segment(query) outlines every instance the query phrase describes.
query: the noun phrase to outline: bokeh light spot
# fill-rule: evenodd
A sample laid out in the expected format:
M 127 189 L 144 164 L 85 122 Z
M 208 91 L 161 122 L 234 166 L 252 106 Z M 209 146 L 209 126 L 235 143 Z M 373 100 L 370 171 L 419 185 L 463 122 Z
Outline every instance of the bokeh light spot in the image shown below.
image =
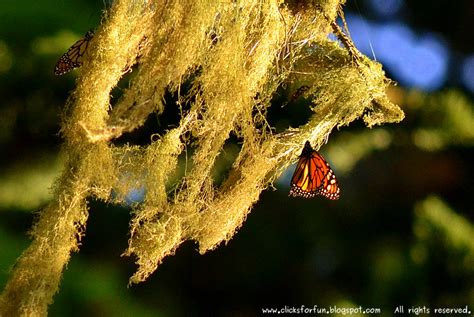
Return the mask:
M 394 79 L 398 81 L 405 87 L 413 87 L 422 89 L 426 91 L 432 91 L 441 87 L 446 80 L 449 57 L 449 49 L 441 38 L 432 33 L 427 33 L 417 36 L 406 24 L 399 22 L 391 22 L 382 24 L 370 22 L 370 21 L 354 15 L 347 15 L 348 22 L 352 37 L 356 46 L 367 56 L 372 56 L 372 46 L 376 58 L 381 61 L 390 72 Z
M 463 84 L 472 92 L 474 92 L 474 55 L 471 55 L 464 60 L 462 68 L 462 72 L 461 75 Z
M 404 5 L 404 1 L 400 0 L 386 0 L 382 1 L 378 0 L 370 0 L 369 3 L 370 9 L 377 15 L 383 17 L 388 17 L 395 16 L 400 10 L 403 6 Z

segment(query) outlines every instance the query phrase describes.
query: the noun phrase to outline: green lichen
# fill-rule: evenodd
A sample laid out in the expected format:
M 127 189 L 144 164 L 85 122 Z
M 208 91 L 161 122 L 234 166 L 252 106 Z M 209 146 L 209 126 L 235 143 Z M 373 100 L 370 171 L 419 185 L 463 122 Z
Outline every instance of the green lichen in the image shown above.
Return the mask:
M 63 174 L 55 185 L 53 202 L 43 210 L 31 233 L 33 242 L 18 260 L 1 298 L 1 314 L 6 315 L 45 315 L 72 251 L 77 251 L 88 217 L 87 198 L 91 196 L 119 204 L 128 191 L 139 186 L 146 188 L 145 201 L 134 207 L 130 230 L 129 248 L 124 253 L 137 259 L 138 271 L 129 279 L 133 283 L 144 281 L 157 267 L 166 256 L 171 254 L 186 240 L 197 241 L 201 254 L 230 239 L 241 226 L 259 196 L 298 155 L 305 140 L 310 140 L 318 149 L 334 128 L 346 125 L 360 117 L 370 126 L 403 120 L 403 112 L 386 97 L 385 90 L 389 82 L 379 64 L 364 57 L 353 47 L 348 36 L 344 38 L 345 49 L 328 39 L 328 34 L 335 29 L 334 22 L 343 0 L 302 1 L 262 0 L 228 1 L 189 0 L 143 1 L 117 0 L 95 33 L 74 92 L 68 100 L 62 128 L 65 141 L 63 151 L 67 157 Z M 190 82 L 192 87 L 188 96 L 180 96 L 180 101 L 189 103 L 178 126 L 153 139 L 149 146 L 116 146 L 111 141 L 122 134 L 139 128 L 151 113 L 160 113 L 164 110 L 163 95 L 166 90 L 178 91 L 184 81 Z M 298 87 L 304 85 L 310 87 L 305 93 L 313 102 L 313 114 L 304 125 L 278 133 L 272 130 L 265 117 L 272 96 L 281 84 Z M 241 141 L 241 149 L 226 178 L 218 185 L 213 182 L 213 169 L 226 141 L 233 134 Z M 191 144 L 194 148 L 192 165 L 170 195 L 165 186 L 176 173 L 179 155 Z M 110 94 L 121 78 L 138 61 L 138 66 L 129 87 L 117 103 L 111 106 Z

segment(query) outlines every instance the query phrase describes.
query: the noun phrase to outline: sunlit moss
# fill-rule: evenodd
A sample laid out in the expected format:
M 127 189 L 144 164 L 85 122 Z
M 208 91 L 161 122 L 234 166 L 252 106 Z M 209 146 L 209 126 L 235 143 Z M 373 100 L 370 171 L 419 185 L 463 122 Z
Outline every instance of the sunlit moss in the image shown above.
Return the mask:
M 172 254 L 186 240 L 197 241 L 200 253 L 204 253 L 229 240 L 242 225 L 261 192 L 273 182 L 285 168 L 297 159 L 303 143 L 308 139 L 318 149 L 334 128 L 344 126 L 360 117 L 370 126 L 403 120 L 404 113 L 386 97 L 385 90 L 389 83 L 380 64 L 363 57 L 345 36 L 343 48 L 328 39 L 328 34 L 338 26 L 333 22 L 343 1 L 290 1 L 290 8 L 282 0 L 218 1 L 135 1 L 117 0 L 106 15 L 91 41 L 75 90 L 67 102 L 61 131 L 65 139 L 63 150 L 67 157 L 63 174 L 55 184 L 53 202 L 43 210 L 31 233 L 34 241 L 19 259 L 1 299 L 4 314 L 45 315 L 72 251 L 76 251 L 85 229 L 88 213 L 87 198 L 91 196 L 116 203 L 139 184 L 146 189 L 145 201 L 135 207 L 131 223 L 129 246 L 124 254 L 136 257 L 138 269 L 129 281 L 135 283 L 144 281 L 157 267 L 166 256 Z M 304 125 L 275 134 L 265 117 L 277 87 L 294 82 L 308 84 L 313 113 Z M 111 140 L 142 125 L 150 113 L 161 113 L 165 107 L 177 107 L 162 103 L 165 90 L 179 91 L 184 80 L 190 81 L 190 93 L 179 98 L 182 114 L 179 124 L 151 141 L 148 147 L 114 146 Z M 219 184 L 214 183 L 213 172 L 224 145 L 231 135 L 238 137 L 241 148 L 229 172 Z M 170 195 L 165 187 L 176 171 L 179 156 L 191 143 L 195 149 L 191 158 L 193 164 Z M 116 104 L 111 105 L 110 92 L 136 61 L 139 65 L 129 86 Z

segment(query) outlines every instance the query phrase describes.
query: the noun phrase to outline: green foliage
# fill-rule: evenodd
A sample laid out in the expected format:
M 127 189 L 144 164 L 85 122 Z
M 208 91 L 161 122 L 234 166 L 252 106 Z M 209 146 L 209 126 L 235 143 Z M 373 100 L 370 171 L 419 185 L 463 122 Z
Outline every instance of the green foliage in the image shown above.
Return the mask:
M 123 1 L 116 1 L 94 36 L 75 89 L 68 101 L 61 131 L 65 139 L 63 150 L 67 158 L 63 174 L 55 184 L 53 201 L 43 210 L 31 233 L 33 242 L 19 259 L 1 298 L 2 311 L 6 314 L 44 315 L 58 287 L 62 272 L 72 252 L 77 250 L 88 219 L 87 197 L 121 203 L 128 192 L 140 186 L 146 188 L 145 201 L 135 207 L 130 229 L 129 247 L 124 254 L 134 256 L 139 268 L 129 281 L 135 283 L 145 280 L 167 255 L 173 254 L 180 244 L 187 240 L 197 241 L 201 253 L 214 249 L 221 243 L 229 240 L 243 223 L 260 194 L 298 155 L 305 140 L 310 140 L 318 149 L 334 128 L 346 125 L 362 116 L 368 126 L 403 120 L 403 112 L 386 97 L 385 90 L 389 82 L 379 64 L 362 57 L 334 23 L 341 1 L 290 1 L 288 5 L 278 0 L 226 1 Z M 140 127 L 151 113 L 164 111 L 163 96 L 167 89 L 178 92 L 184 80 L 191 82 L 190 94 L 180 97 L 181 120 L 178 126 L 153 139 L 149 146 L 115 146 L 112 139 Z M 304 125 L 275 134 L 265 117 L 276 88 L 283 85 L 310 86 L 306 94 L 313 102 L 312 115 Z M 226 141 L 232 135 L 241 141 L 241 149 L 228 175 L 219 186 L 212 181 L 213 169 Z M 168 195 L 166 184 L 176 172 L 179 156 L 187 146 L 193 146 L 192 167 L 180 181 L 172 195 Z M 110 94 L 121 78 L 138 60 L 139 65 L 121 99 L 111 106 Z M 335 31 L 346 47 L 342 48 L 327 38 L 330 31 Z M 111 199 L 112 189 L 119 194 Z
M 412 246 L 411 255 L 414 262 L 421 266 L 427 266 L 429 261 L 437 261 L 436 256 L 440 254 L 444 254 L 444 259 L 450 277 L 454 280 L 465 281 L 465 285 L 460 285 L 457 289 L 457 294 L 445 294 L 438 300 L 441 305 L 460 305 L 460 303 L 474 303 L 474 268 L 472 264 L 474 263 L 474 227 L 470 221 L 450 208 L 443 200 L 435 196 L 430 196 L 417 204 L 415 208 L 416 218 L 413 228 L 416 239 L 416 243 Z
M 49 188 L 60 171 L 63 160 L 50 154 L 43 154 L 43 155 L 32 158 L 25 162 L 20 162 L 12 166 L 8 169 L 3 170 L 0 176 L 0 207 L 5 208 L 20 208 L 26 210 L 36 208 L 48 202 L 51 198 L 51 194 Z
M 474 115 L 473 106 L 464 95 L 456 91 L 448 91 L 439 93 L 429 96 L 419 92 L 412 92 L 407 98 L 413 107 L 419 107 L 423 105 L 420 115 L 422 120 L 419 128 L 414 132 L 413 137 L 414 143 L 421 148 L 432 151 L 441 150 L 445 148 L 449 145 L 457 145 L 472 146 L 474 143 L 474 132 L 472 128 L 474 125 Z
M 474 273 L 472 264 L 474 260 L 474 228 L 468 220 L 457 214 L 451 209 L 438 197 L 432 196 L 427 198 L 416 206 L 416 210 L 417 220 L 414 226 L 414 232 L 420 242 L 425 245 L 431 241 L 435 241 L 440 242 L 453 252 L 456 258 L 460 258 L 465 269 L 471 273 Z
M 127 289 L 123 287 L 124 281 L 116 267 L 107 263 L 99 262 L 87 263 L 74 259 L 69 263 L 67 271 L 64 274 L 64 280 L 61 287 L 62 292 L 68 293 L 74 297 L 74 301 L 81 304 L 83 314 L 87 313 L 90 316 L 162 316 L 156 310 L 152 310 L 128 297 Z M 68 304 L 62 302 L 60 297 L 51 308 L 48 314 L 54 316 L 68 316 L 72 313 L 71 308 Z M 73 278 L 80 275 L 84 277 L 80 279 Z

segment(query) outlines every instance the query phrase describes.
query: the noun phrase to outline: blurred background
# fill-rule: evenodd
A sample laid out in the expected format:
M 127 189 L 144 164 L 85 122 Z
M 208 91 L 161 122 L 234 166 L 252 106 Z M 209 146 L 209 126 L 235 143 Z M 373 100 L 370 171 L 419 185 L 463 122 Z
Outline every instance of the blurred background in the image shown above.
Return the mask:
M 414 307 L 469 307 L 474 313 L 474 99 L 474 2 L 470 0 L 448 1 L 348 0 L 345 11 L 350 33 L 358 48 L 366 55 L 381 62 L 389 77 L 399 83 L 389 90 L 390 97 L 404 109 L 407 118 L 399 124 L 366 129 L 360 121 L 334 132 L 321 151 L 331 164 L 338 178 L 342 192 L 340 200 L 333 202 L 323 198 L 299 199 L 287 197 L 293 166 L 276 182 L 275 187 L 264 192 L 242 228 L 228 244 L 202 256 L 197 253 L 195 243 L 187 242 L 179 248 L 176 255 L 168 258 L 146 282 L 127 288 L 128 279 L 135 270 L 134 259 L 120 256 L 127 246 L 130 209 L 125 206 L 114 206 L 91 200 L 87 231 L 79 254 L 74 254 L 50 310 L 50 316 L 252 316 L 261 315 L 261 309 L 299 306 L 379 307 L 384 315 L 391 316 L 397 306 Z M 2 0 L 0 4 L 0 139 L 0 277 L 0 287 L 4 286 L 15 260 L 29 244 L 27 233 L 39 211 L 51 199 L 49 188 L 61 170 L 59 123 L 63 105 L 74 84 L 77 70 L 60 78 L 53 75 L 54 64 L 71 44 L 98 25 L 106 3 L 100 1 L 24 0 L 21 5 L 12 0 Z M 301 97 L 291 106 L 279 107 L 289 96 L 281 89 L 270 112 L 270 119 L 275 127 L 297 126 L 305 122 L 310 103 Z M 159 117 L 152 116 L 143 129 L 118 141 L 139 144 L 147 144 L 151 134 L 166 129 L 173 116 L 172 111 Z M 220 164 L 226 166 L 238 147 L 229 143 Z

